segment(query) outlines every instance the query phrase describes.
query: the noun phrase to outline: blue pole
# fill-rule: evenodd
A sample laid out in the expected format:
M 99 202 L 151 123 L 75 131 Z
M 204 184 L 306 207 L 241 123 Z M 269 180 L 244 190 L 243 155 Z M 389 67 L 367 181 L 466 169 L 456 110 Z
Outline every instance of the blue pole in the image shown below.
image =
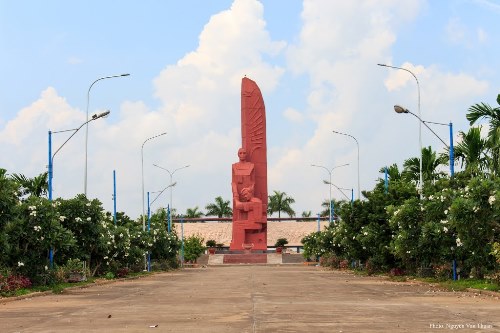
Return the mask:
M 320 214 L 317 214 L 318 217 L 317 222 L 317 227 L 319 233 L 320 231 Z
M 116 200 L 116 173 L 114 169 L 113 171 L 113 192 L 114 210 L 114 223 L 116 227 L 117 219 Z
M 452 122 L 449 123 L 450 135 L 450 147 L 449 151 L 450 161 L 450 173 L 451 177 L 454 177 L 454 155 L 453 136 L 453 126 Z M 453 270 L 453 280 L 455 281 L 457 277 L 456 266 L 456 259 L 453 259 L 453 266 L 452 264 Z
M 52 141 L 51 136 L 52 138 L 52 133 L 50 130 L 48 133 L 48 197 L 49 201 L 52 201 L 52 182 L 53 172 L 52 167 L 53 169 L 52 162 Z
M 148 208 L 147 212 L 148 222 L 148 232 L 150 232 L 150 192 L 147 192 L 147 200 Z
M 183 221 L 183 217 L 181 214 L 180 218 L 181 226 L 181 267 L 183 266 L 184 260 L 184 242 Z
M 48 163 L 49 161 L 48 168 L 48 197 L 49 201 L 52 201 L 52 181 L 53 175 L 52 154 L 52 133 L 50 130 L 48 133 Z M 51 270 L 53 267 L 53 249 L 54 248 L 50 247 L 49 252 L 49 266 Z
M 332 199 L 331 205 L 332 217 L 332 221 L 335 221 L 334 215 L 335 217 L 334 208 L 334 203 Z
M 351 190 L 351 206 L 353 205 L 354 197 L 354 193 L 352 188 Z
M 449 123 L 450 135 L 450 153 L 449 151 L 450 159 L 450 169 L 451 177 L 455 176 L 454 175 L 454 155 L 453 136 L 453 126 L 452 122 Z
M 170 207 L 171 206 L 167 205 L 167 231 L 170 232 L 171 232 L 171 216 Z
M 148 190 L 147 195 L 147 202 L 148 208 L 147 212 L 148 216 L 148 233 L 150 233 L 150 193 Z M 151 270 L 151 257 L 149 249 L 148 251 L 148 272 L 152 271 Z
M 385 167 L 385 181 L 384 186 L 386 195 L 388 192 L 388 169 L 389 168 Z

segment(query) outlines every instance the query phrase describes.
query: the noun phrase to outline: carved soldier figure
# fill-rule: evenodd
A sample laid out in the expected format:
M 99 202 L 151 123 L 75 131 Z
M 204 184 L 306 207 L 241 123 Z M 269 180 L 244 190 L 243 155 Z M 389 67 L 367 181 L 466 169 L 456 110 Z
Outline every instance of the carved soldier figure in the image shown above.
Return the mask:
M 248 222 L 246 227 L 251 227 L 251 223 L 261 222 L 262 213 L 262 201 L 254 196 L 255 176 L 255 171 L 254 164 L 246 160 L 247 154 L 246 150 L 244 148 L 240 148 L 238 152 L 239 162 L 232 165 L 232 187 L 234 207 L 233 214 L 237 214 L 236 220 Z M 262 226 L 255 224 L 254 227 L 259 228 Z

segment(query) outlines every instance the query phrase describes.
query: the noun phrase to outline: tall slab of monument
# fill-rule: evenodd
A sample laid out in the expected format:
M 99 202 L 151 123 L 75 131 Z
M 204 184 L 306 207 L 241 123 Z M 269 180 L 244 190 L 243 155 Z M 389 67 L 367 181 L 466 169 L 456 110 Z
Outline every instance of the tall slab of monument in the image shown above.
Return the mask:
M 241 125 L 242 143 L 238 153 L 239 162 L 232 164 L 233 217 L 232 222 L 232 240 L 230 244 L 230 250 L 267 250 L 267 204 L 268 200 L 267 177 L 266 117 L 264 103 L 260 89 L 254 81 L 244 77 L 242 81 L 241 92 Z

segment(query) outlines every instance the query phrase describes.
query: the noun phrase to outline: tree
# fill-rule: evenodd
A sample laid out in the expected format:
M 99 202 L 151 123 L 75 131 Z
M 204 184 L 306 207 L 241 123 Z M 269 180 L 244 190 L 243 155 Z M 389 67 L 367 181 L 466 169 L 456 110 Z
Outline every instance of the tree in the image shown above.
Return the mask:
M 188 208 L 186 211 L 185 217 L 188 218 L 199 218 L 203 216 L 203 213 L 197 209 L 199 209 L 199 207 L 197 206 L 193 208 Z
M 396 163 L 395 163 L 387 167 L 388 178 L 392 181 L 400 180 L 402 179 L 402 175 Z M 383 168 L 380 168 L 379 172 L 385 174 L 385 171 L 386 167 L 381 167 Z
M 184 242 L 184 259 L 189 262 L 196 262 L 197 258 L 201 256 L 204 252 L 206 248 L 203 244 L 204 238 L 199 235 L 192 235 L 188 237 L 187 237 Z
M 423 181 L 434 181 L 444 176 L 443 172 L 436 169 L 441 165 L 446 164 L 447 160 L 443 155 L 437 156 L 436 152 L 432 150 L 432 146 L 422 148 L 422 175 Z M 414 157 L 404 161 L 403 179 L 404 178 L 418 182 L 419 181 L 420 167 L 420 158 Z
M 500 175 L 500 107 L 493 108 L 489 105 L 484 103 L 480 103 L 474 105 L 469 108 L 466 117 L 469 121 L 471 126 L 479 120 L 483 118 L 487 119 L 489 122 L 488 145 L 492 152 L 492 161 L 491 170 L 496 175 Z M 496 102 L 500 105 L 500 95 L 498 93 Z
M 278 217 L 279 219 L 282 211 L 286 213 L 291 217 L 295 216 L 295 212 L 290 205 L 296 201 L 291 197 L 290 197 L 284 192 L 277 191 L 275 190 L 273 195 L 269 195 L 268 208 L 268 214 L 271 215 L 276 212 L 278 212 Z
M 486 154 L 487 150 L 487 141 L 481 138 L 481 127 L 471 127 L 466 134 L 462 130 L 458 134 L 462 137 L 462 141 L 456 146 L 454 153 L 456 160 L 460 161 L 463 168 L 465 164 L 465 171 L 473 175 L 477 175 L 482 171 L 487 168 L 488 159 Z
M 41 197 L 48 194 L 48 174 L 49 173 L 45 172 L 33 178 L 28 178 L 21 174 L 14 174 L 10 177 L 21 186 L 21 196 L 28 196 L 32 195 L 37 197 Z
M 227 217 L 231 217 L 232 215 L 232 210 L 230 206 L 230 201 L 224 201 L 222 197 L 220 196 L 219 196 L 215 198 L 215 203 L 211 203 L 206 205 L 206 207 L 205 207 L 207 211 L 206 216 L 217 216 L 218 218 Z

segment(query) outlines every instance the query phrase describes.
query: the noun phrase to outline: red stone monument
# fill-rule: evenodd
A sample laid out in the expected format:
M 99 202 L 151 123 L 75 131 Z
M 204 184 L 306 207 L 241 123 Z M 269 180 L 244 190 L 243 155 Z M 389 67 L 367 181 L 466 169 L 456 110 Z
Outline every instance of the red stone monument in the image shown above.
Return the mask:
M 230 250 L 244 250 L 248 252 L 255 250 L 267 250 L 267 204 L 268 200 L 267 181 L 267 159 L 265 106 L 260 89 L 254 81 L 244 77 L 242 81 L 241 96 L 241 122 L 242 144 L 238 152 L 239 162 L 232 164 L 233 217 L 232 224 L 232 240 L 230 244 Z

